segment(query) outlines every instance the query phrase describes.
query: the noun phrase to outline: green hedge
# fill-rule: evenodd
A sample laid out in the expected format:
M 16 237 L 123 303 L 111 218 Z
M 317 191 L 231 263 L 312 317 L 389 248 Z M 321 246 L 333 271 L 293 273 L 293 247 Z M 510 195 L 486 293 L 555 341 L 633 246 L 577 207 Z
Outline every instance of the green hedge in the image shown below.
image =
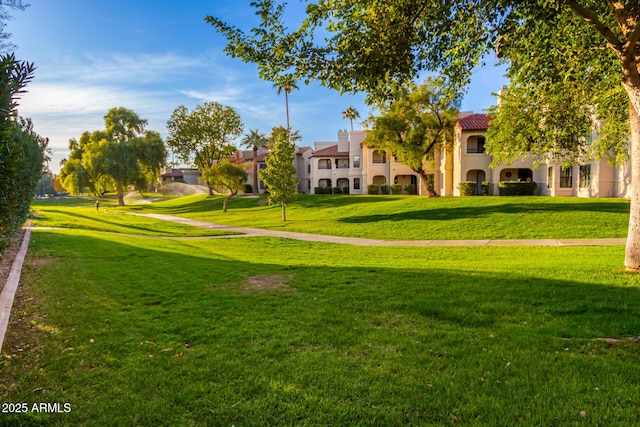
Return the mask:
M 339 187 L 333 187 L 332 189 L 332 193 L 335 194 L 343 194 L 343 192 L 341 188 Z
M 460 192 L 461 196 L 472 196 L 476 195 L 476 182 L 467 181 L 463 181 L 458 184 L 458 188 Z
M 332 188 L 330 187 L 314 187 L 314 194 L 332 194 Z
M 415 184 L 408 184 L 405 186 L 405 190 L 408 194 L 412 195 L 416 195 L 417 193 L 417 185 Z
M 390 186 L 391 192 L 393 195 L 397 195 L 401 194 L 402 190 L 402 185 L 398 184 L 394 184 Z
M 9 244 L 12 236 L 23 226 L 28 214 L 31 202 L 35 196 L 37 183 L 42 176 L 45 152 L 48 140 L 37 134 L 30 119 L 15 118 L 17 114 L 15 101 L 17 95 L 32 78 L 34 68 L 33 64 L 17 61 L 14 54 L 0 56 L 0 256 Z
M 488 181 L 484 181 L 481 183 L 481 187 L 482 195 L 487 196 L 489 195 L 490 188 L 490 184 Z
M 387 185 L 382 185 L 380 186 L 381 192 L 381 194 L 390 194 L 390 187 Z
M 503 196 L 534 195 L 537 185 L 534 181 L 528 182 L 519 180 L 517 181 L 503 181 L 499 182 L 499 195 Z
M 379 186 L 377 185 L 371 184 L 367 186 L 367 193 L 370 195 L 375 195 L 379 194 Z

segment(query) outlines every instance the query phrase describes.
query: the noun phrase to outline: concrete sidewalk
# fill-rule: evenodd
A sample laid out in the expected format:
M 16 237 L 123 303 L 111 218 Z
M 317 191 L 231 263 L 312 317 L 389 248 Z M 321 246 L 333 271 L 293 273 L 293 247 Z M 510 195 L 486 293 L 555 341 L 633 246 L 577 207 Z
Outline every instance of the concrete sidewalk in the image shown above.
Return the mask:
M 591 246 L 624 245 L 627 238 L 583 239 L 530 239 L 508 240 L 381 240 L 347 237 L 320 235 L 304 233 L 239 227 L 218 224 L 168 215 L 158 214 L 147 214 L 131 213 L 132 215 L 145 216 L 153 218 L 197 227 L 239 233 L 243 233 L 238 235 L 220 236 L 222 238 L 247 237 L 276 237 L 307 241 L 353 245 L 358 246 L 480 246 Z

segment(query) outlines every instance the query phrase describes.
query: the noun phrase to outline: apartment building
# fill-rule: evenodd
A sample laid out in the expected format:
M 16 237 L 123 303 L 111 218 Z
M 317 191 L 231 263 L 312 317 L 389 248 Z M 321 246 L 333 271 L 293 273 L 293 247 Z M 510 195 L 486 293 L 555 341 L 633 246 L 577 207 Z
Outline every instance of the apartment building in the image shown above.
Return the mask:
M 485 152 L 486 134 L 490 118 L 483 114 L 471 114 L 461 118 L 456 125 L 452 152 L 447 154 L 450 165 L 453 172 L 451 185 L 442 190 L 443 194 L 460 196 L 459 184 L 464 181 L 476 183 L 476 194 L 481 194 L 481 183 L 485 181 L 490 183 L 490 195 L 499 195 L 498 185 L 499 181 L 533 181 L 537 183 L 537 194 L 549 196 L 597 197 L 630 197 L 631 170 L 628 163 L 620 166 L 612 166 L 607 159 L 597 160 L 585 160 L 564 168 L 561 163 L 552 161 L 544 162 L 535 168 L 532 157 L 526 155 L 509 164 L 502 163 L 494 168 L 489 168 L 493 158 Z M 593 134 L 590 138 L 594 139 L 598 136 Z
M 427 186 L 432 186 L 439 195 L 460 196 L 460 182 L 475 182 L 477 194 L 482 194 L 482 182 L 489 182 L 489 195 L 499 195 L 499 181 L 533 181 L 537 183 L 536 194 L 550 196 L 594 197 L 630 197 L 631 170 L 628 163 L 621 166 L 612 166 L 607 159 L 597 160 L 584 160 L 566 168 L 557 162 L 544 162 L 535 168 L 532 156 L 523 156 L 514 162 L 490 167 L 493 159 L 485 150 L 489 118 L 486 114 L 462 113 L 455 128 L 453 146 L 443 152 L 436 150 L 433 160 L 423 162 L 423 168 L 427 173 L 427 182 L 422 182 L 417 173 L 397 161 L 391 153 L 364 145 L 366 131 L 338 131 L 338 142 L 316 142 L 308 165 L 310 173 L 309 194 L 316 187 L 337 187 L 352 194 L 367 194 L 368 185 L 384 185 L 401 184 L 404 194 L 407 184 L 417 185 L 418 194 L 428 195 Z

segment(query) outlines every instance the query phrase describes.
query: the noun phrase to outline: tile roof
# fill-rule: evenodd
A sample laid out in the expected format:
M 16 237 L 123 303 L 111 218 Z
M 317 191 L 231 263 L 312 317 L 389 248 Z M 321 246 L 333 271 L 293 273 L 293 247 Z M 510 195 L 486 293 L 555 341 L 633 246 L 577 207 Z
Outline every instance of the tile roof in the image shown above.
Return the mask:
M 336 146 L 331 146 L 327 148 L 315 151 L 312 157 L 347 157 L 349 156 L 349 152 L 339 152 L 338 149 L 338 145 L 334 145 Z
M 472 114 L 462 118 L 458 122 L 458 126 L 463 130 L 487 130 L 489 126 L 490 117 L 485 114 Z

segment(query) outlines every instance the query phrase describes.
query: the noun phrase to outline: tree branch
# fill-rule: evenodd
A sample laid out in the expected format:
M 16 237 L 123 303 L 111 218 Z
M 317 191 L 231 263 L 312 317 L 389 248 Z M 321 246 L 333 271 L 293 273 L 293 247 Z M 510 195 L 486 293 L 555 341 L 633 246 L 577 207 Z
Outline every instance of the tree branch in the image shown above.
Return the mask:
M 620 55 L 624 54 L 623 44 L 617 37 L 610 28 L 600 21 L 598 17 L 589 9 L 585 7 L 577 1 L 573 0 L 565 0 L 564 5 L 568 7 L 585 20 L 589 24 L 592 26 L 603 36 L 610 48 Z
M 632 55 L 637 43 L 640 41 L 640 22 L 638 22 L 633 30 L 628 37 L 627 43 L 625 44 L 624 53 L 627 57 L 628 56 Z

